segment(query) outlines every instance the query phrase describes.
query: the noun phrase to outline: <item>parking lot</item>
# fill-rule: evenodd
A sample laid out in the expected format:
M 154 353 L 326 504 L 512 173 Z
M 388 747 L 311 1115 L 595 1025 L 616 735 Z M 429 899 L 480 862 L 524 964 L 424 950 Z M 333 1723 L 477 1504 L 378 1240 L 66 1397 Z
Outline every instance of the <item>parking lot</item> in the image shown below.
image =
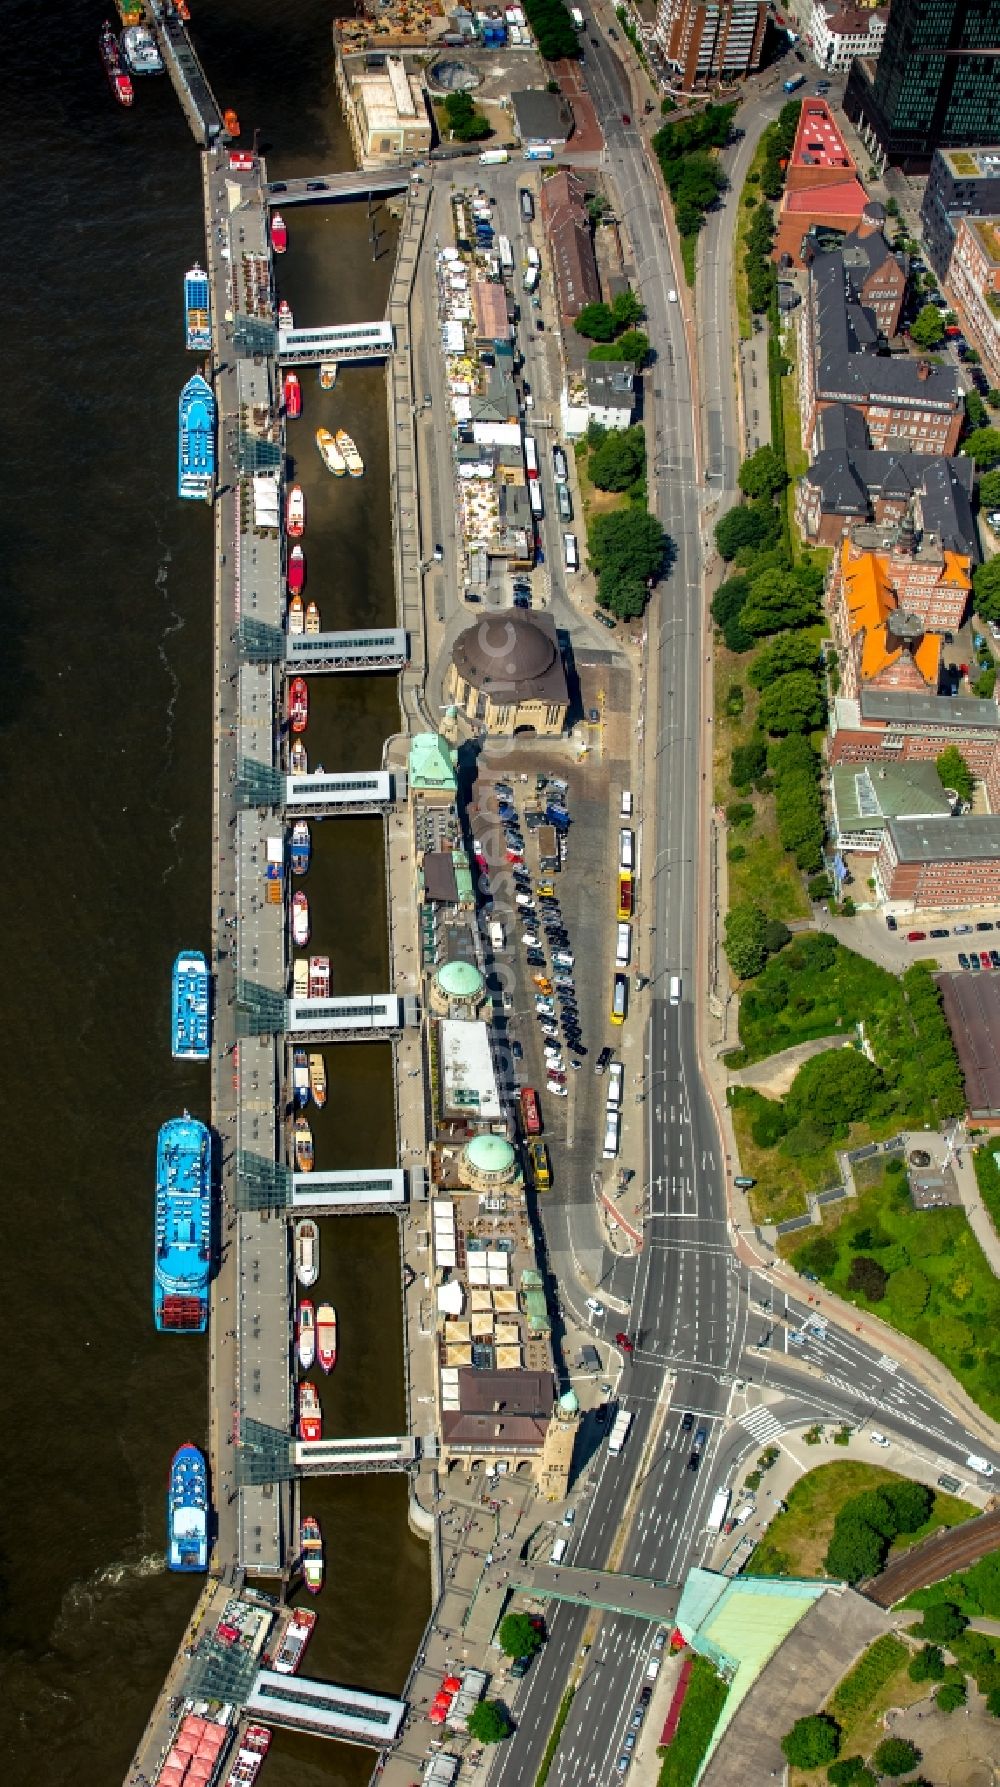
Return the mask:
M 505 927 L 505 948 L 496 955 L 497 987 L 508 990 L 507 1022 L 510 1041 L 522 1050 L 511 1064 L 518 1083 L 537 1090 L 552 1169 L 552 1185 L 546 1196 L 566 1204 L 592 1200 L 591 1171 L 616 1171 L 615 1163 L 602 1160 L 608 1075 L 594 1075 L 600 1049 L 621 1039 L 621 1031 L 610 1024 L 610 1009 L 617 923 L 618 824 L 623 766 L 616 760 L 605 764 L 591 756 L 576 764 L 566 764 L 561 753 L 539 741 L 517 751 L 517 771 L 501 768 L 478 781 L 470 819 L 489 865 L 491 912 Z M 545 796 L 535 790 L 536 775 L 544 773 L 565 781 L 569 824 L 562 867 L 557 871 L 541 871 L 537 831 L 530 830 L 524 814 Z M 568 940 L 558 945 L 575 957 L 564 993 L 576 1000 L 583 1056 L 569 1050 L 554 981 L 553 945 L 544 924 L 545 907 L 537 889 L 550 884 Z M 536 974 L 553 983 L 553 1012 L 547 1023 L 563 1046 L 557 1072 L 565 1075 L 566 1098 L 548 1089 L 544 1045 L 547 1039 L 535 1006 L 536 997 L 547 997 L 534 982 Z M 509 787 L 514 807 L 524 846 L 523 865 L 508 863 L 496 781 Z M 515 905 L 521 886 L 536 910 Z M 537 947 L 525 943 L 525 936 L 538 937 Z M 556 925 L 555 909 L 549 906 L 550 925 Z

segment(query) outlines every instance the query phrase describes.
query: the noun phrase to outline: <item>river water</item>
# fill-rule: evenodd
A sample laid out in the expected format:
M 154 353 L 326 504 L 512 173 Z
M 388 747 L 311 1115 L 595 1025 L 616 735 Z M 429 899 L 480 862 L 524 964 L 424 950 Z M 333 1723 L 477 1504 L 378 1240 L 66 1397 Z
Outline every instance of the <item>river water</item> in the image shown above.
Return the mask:
M 185 1106 L 207 1118 L 207 1074 L 169 1059 L 169 966 L 178 946 L 207 946 L 210 903 L 211 515 L 176 500 L 176 393 L 193 364 L 182 348 L 181 275 L 203 252 L 199 156 L 167 79 L 139 81 L 131 113 L 113 104 L 96 51 L 103 6 L 76 0 L 42 16 L 30 0 L 6 0 L 2 115 L 8 320 L 3 502 L 0 506 L 0 829 L 8 865 L 3 1010 L 7 1049 L 0 1140 L 4 1227 L 0 1258 L 3 1471 L 0 1495 L 0 1762 L 13 1787 L 105 1787 L 122 1778 L 198 1589 L 163 1570 L 164 1496 L 169 1456 L 183 1439 L 206 1439 L 206 1349 L 200 1339 L 155 1336 L 151 1310 L 151 1244 L 156 1127 Z M 351 368 L 329 397 L 304 378 L 305 413 L 289 441 L 309 500 L 309 587 L 333 627 L 393 619 L 383 374 Z M 316 1674 L 391 1689 L 400 1686 L 428 1607 L 427 1549 L 408 1532 L 404 1478 L 329 1481 L 308 1491 L 327 1538 L 329 1574 L 308 1666 Z M 273 177 L 351 164 L 331 77 L 328 4 L 314 0 L 196 0 L 195 37 L 220 100 L 256 128 Z M 397 1231 L 389 1218 L 326 1224 L 322 1289 L 338 1305 L 342 1361 L 322 1392 L 331 1432 L 398 1432 L 403 1419 Z M 366 821 L 321 827 L 309 883 L 317 947 L 328 950 L 340 991 L 387 990 L 382 826 Z M 281 288 L 305 323 L 382 314 L 394 241 L 383 212 L 375 261 L 365 205 L 291 212 Z M 389 1052 L 361 1046 L 329 1051 L 330 1101 L 315 1125 L 319 1165 L 381 1165 L 395 1158 Z M 399 717 L 394 682 L 366 677 L 314 683 L 308 746 L 328 768 L 375 767 Z M 266 1767 L 272 1787 L 368 1779 L 366 1752 L 278 1736 Z M 361 483 L 332 483 L 310 447 L 317 420 L 355 434 L 369 470 Z

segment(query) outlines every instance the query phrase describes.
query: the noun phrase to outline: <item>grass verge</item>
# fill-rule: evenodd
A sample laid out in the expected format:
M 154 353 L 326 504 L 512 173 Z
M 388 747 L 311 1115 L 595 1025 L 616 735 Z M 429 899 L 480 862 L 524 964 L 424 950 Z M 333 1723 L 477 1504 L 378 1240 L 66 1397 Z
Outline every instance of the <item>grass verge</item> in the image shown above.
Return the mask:
M 911 1659 L 912 1653 L 904 1642 L 891 1633 L 884 1633 L 870 1645 L 839 1684 L 827 1703 L 827 1708 L 837 1720 L 845 1735 L 849 1735 L 882 1690 Z
M 575 1686 L 570 1686 L 563 1695 L 542 1759 L 535 1781 L 535 1787 L 543 1787 L 548 1777 L 575 1694 Z
M 810 910 L 801 875 L 779 842 L 773 795 L 756 791 L 739 799 L 751 801 L 755 811 L 752 823 L 734 828 L 727 838 L 729 905 L 746 901 L 763 906 L 769 914 L 786 922 L 808 916 Z M 760 694 L 744 681 L 750 657 L 730 653 L 718 639 L 716 645 L 714 707 L 716 722 L 714 781 L 716 802 L 723 807 L 736 798 L 729 783 L 729 769 L 732 750 L 753 736 Z M 729 700 L 734 684 L 742 691 L 742 706 L 737 714 Z
M 869 1311 L 916 1340 L 942 1362 L 984 1412 L 995 1419 L 1000 1417 L 1000 1287 L 962 1208 L 917 1211 L 913 1206 L 905 1174 L 884 1172 L 879 1183 L 861 1193 L 844 1214 L 825 1221 L 822 1233 L 802 1241 L 798 1236 L 786 1250 L 797 1268 L 811 1270 L 831 1289 L 863 1311 Z M 848 1285 L 853 1259 L 860 1255 L 876 1261 L 886 1275 L 884 1296 L 876 1302 Z
M 745 1569 L 749 1575 L 803 1577 L 825 1577 L 823 1562 L 837 1516 L 844 1503 L 857 1495 L 903 1479 L 883 1467 L 859 1460 L 847 1459 L 821 1465 L 800 1478 L 786 1497 L 786 1510 L 778 1514 L 753 1552 Z M 939 1528 L 956 1526 L 978 1513 L 972 1504 L 936 1491 L 930 1516 L 923 1527 L 894 1541 L 890 1558 L 915 1545 Z
M 757 147 L 739 198 L 734 259 L 734 293 L 737 312 L 740 340 L 749 340 L 752 333 L 752 315 L 749 302 L 748 278 L 744 262 L 747 244 L 746 236 L 751 214 L 751 207 L 756 205 L 760 197 L 759 179 L 766 157 L 766 146 L 762 141 Z
M 659 1777 L 659 1787 L 692 1787 L 707 1752 L 729 1690 L 729 1685 L 704 1657 L 695 1656 L 676 1732 L 670 1745 L 661 1752 L 663 1759 Z

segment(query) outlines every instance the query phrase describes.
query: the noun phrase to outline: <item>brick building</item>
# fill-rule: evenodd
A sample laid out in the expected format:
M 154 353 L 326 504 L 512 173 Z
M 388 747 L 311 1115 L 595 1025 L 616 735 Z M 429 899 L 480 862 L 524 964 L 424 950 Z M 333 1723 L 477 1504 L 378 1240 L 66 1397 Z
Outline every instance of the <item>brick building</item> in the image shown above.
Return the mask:
M 959 221 L 964 216 L 992 216 L 1000 214 L 1000 145 L 979 148 L 940 149 L 935 152 L 921 203 L 921 236 L 931 265 L 939 281 L 944 283 L 947 279 Z
M 862 224 L 871 202 L 858 176 L 857 166 L 828 103 L 820 97 L 804 99 L 786 173 L 785 185 L 777 216 L 777 226 L 773 255 L 780 261 L 786 254 L 795 265 L 802 265 L 802 244 L 809 232 L 829 230 L 850 233 Z
M 977 217 L 963 217 L 958 220 L 949 273 L 949 288 L 956 309 L 969 337 L 981 355 L 985 371 L 992 385 L 1000 385 L 1000 215 Z
M 767 0 L 659 0 L 655 34 L 669 71 L 685 92 L 704 88 L 719 80 L 738 78 L 759 69 L 767 21 Z
M 859 7 L 836 0 L 813 0 L 810 24 L 815 61 L 826 71 L 846 71 L 857 56 L 877 56 L 884 40 L 888 18 L 888 7 Z
M 830 764 L 888 762 L 934 759 L 949 746 L 957 746 L 973 774 L 983 783 L 992 812 L 1000 813 L 1000 708 L 995 700 L 883 689 L 861 686 L 855 698 L 838 695 L 831 705 L 827 751 Z
M 857 268 L 841 250 L 817 254 L 810 265 L 808 294 L 799 314 L 799 391 L 803 444 L 810 453 L 815 450 L 818 414 L 830 404 L 850 404 L 862 411 L 873 448 L 900 449 L 932 455 L 952 455 L 957 445 L 965 413 L 957 378 L 952 368 L 900 355 L 886 354 L 875 301 L 886 318 L 891 316 L 896 282 L 881 263 L 874 265 L 870 247 Z M 862 303 L 861 292 L 867 285 L 873 303 Z
M 897 530 L 909 520 L 922 533 L 933 534 L 941 546 L 978 562 L 978 537 L 971 504 L 974 484 L 974 464 L 965 456 L 929 458 L 926 454 L 873 449 L 863 414 L 852 405 L 831 404 L 819 412 L 816 426 L 817 454 L 795 489 L 796 520 L 805 537 L 818 545 L 833 546 L 860 524 L 871 524 L 879 529 L 879 543 L 892 544 Z
M 563 169 L 544 182 L 541 193 L 541 214 L 549 245 L 559 302 L 560 313 L 564 321 L 572 321 L 587 304 L 601 300 L 600 285 L 586 204 L 587 190 L 579 176 L 573 170 Z
M 889 819 L 875 861 L 874 876 L 878 898 L 913 909 L 945 910 L 964 907 L 978 907 L 1000 901 L 1000 820 L 990 814 L 970 814 L 961 816 L 923 819 Z

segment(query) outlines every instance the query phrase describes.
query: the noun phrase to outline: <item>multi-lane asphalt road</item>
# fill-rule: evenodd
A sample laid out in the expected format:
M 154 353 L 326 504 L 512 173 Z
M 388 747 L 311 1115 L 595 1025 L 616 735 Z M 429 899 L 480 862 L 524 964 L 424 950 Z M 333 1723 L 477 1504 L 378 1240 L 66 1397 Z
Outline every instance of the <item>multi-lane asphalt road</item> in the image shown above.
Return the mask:
M 656 814 L 655 858 L 647 847 L 643 879 L 653 886 L 653 989 L 642 1090 L 648 1122 L 646 1243 L 637 1263 L 608 1260 L 602 1284 L 631 1308 L 626 1323 L 638 1346 L 622 1373 L 618 1398 L 635 1416 L 624 1452 L 615 1460 L 600 1446 L 586 1476 L 569 1561 L 677 1582 L 710 1548 L 704 1524 L 711 1495 L 748 1453 L 790 1427 L 816 1420 L 871 1422 L 958 1465 L 982 1446 L 928 1390 L 860 1338 L 823 1325 L 809 1301 L 786 1297 L 737 1258 L 727 1217 L 726 1181 L 718 1130 L 698 1061 L 695 1014 L 698 932 L 700 823 L 709 716 L 703 713 L 702 573 L 708 527 L 734 497 L 741 451 L 735 395 L 731 298 L 734 206 L 761 130 L 785 100 L 780 88 L 759 92 L 740 109 L 741 138 L 724 154 L 733 196 L 707 221 L 696 323 L 699 380 L 693 380 L 681 307 L 666 297 L 683 276 L 672 264 L 658 181 L 637 130 L 620 122 L 634 108 L 611 46 L 601 37 L 587 46 L 588 83 L 607 138 L 607 161 L 637 258 L 638 284 L 656 357 L 646 381 L 650 501 L 674 544 L 675 560 L 650 613 L 650 674 L 659 676 L 660 715 L 652 781 L 647 777 L 646 812 Z M 575 1696 L 550 1776 L 556 1787 L 585 1787 L 620 1779 L 617 1764 L 651 1651 L 649 1628 L 623 1617 L 605 1617 L 580 1669 Z M 518 1696 L 516 1734 L 495 1758 L 490 1784 L 507 1787 L 533 1779 L 567 1680 L 580 1662 L 587 1611 L 553 1604 L 549 1638 Z M 692 1435 L 703 1426 L 707 1437 L 698 1469 L 691 1469 Z M 784 1393 L 777 1403 L 751 1406 L 757 1385 Z M 681 975 L 682 1002 L 669 1002 L 670 976 Z M 623 1321 L 612 1310 L 605 1325 L 608 1338 Z M 729 1415 L 737 1384 L 744 1413 Z

